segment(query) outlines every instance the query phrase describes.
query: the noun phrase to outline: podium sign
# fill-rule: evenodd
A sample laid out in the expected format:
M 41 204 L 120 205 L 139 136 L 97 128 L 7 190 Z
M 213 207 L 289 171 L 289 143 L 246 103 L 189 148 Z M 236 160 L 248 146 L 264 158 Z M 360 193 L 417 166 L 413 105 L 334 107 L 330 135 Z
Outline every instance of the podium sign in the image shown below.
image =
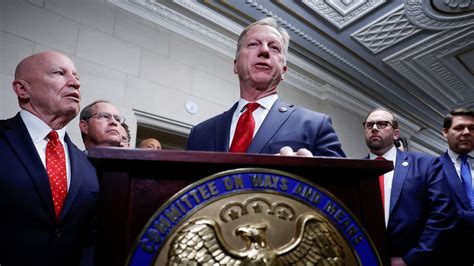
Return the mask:
M 338 247 L 344 247 L 343 239 L 358 249 L 362 241 L 367 249 L 376 249 L 385 263 L 385 229 L 377 177 L 393 168 L 392 162 L 347 159 L 339 158 L 307 158 L 266 155 L 237 154 L 204 152 L 160 151 L 99 148 L 89 151 L 89 156 L 96 166 L 98 171 L 101 187 L 100 210 L 97 250 L 97 259 L 100 264 L 115 265 L 124 265 L 130 253 L 129 263 L 133 264 L 136 252 L 142 246 L 149 254 L 153 254 L 159 239 L 146 243 L 144 239 L 150 239 L 150 229 L 159 217 L 160 211 L 173 202 L 172 198 L 181 200 L 181 206 L 175 205 L 185 218 L 179 223 L 186 224 L 192 212 L 186 200 L 195 197 L 192 202 L 204 201 L 206 197 L 218 199 L 223 192 L 236 196 L 247 193 L 240 201 L 242 206 L 257 199 L 248 193 L 250 188 L 263 190 L 260 206 L 265 207 L 265 202 L 285 202 L 281 197 L 300 198 L 308 205 L 313 205 L 321 210 L 320 215 L 329 217 L 328 228 L 333 228 L 335 243 L 340 243 Z M 377 265 L 380 261 L 369 256 L 361 249 L 360 253 L 357 249 L 354 258 L 364 265 Z M 294 219 L 305 219 L 312 222 L 319 217 L 318 211 L 308 219 L 307 211 L 297 211 L 293 208 Z M 288 239 L 272 245 L 277 256 L 283 254 L 279 247 L 289 243 Z M 189 185 L 197 181 L 204 182 L 207 186 L 198 186 L 194 189 L 183 190 L 179 195 L 174 195 Z M 205 222 L 194 217 L 191 226 L 201 226 L 214 222 Z M 268 228 L 267 237 L 274 242 L 271 229 Z M 269 217 L 279 224 L 285 219 Z M 243 184 L 234 181 L 235 176 L 240 176 Z M 173 232 L 184 234 L 185 230 L 176 228 Z M 284 194 L 267 197 L 272 191 Z M 260 226 L 258 223 L 250 223 L 254 230 Z M 145 265 L 157 259 L 153 256 Z M 290 208 L 283 210 L 288 214 L 292 212 Z M 227 242 L 240 241 L 227 238 Z M 342 238 L 337 236 L 336 232 L 341 232 Z M 239 215 L 235 209 L 233 215 Z M 302 231 L 306 228 L 301 224 Z M 237 249 L 242 250 L 236 243 Z

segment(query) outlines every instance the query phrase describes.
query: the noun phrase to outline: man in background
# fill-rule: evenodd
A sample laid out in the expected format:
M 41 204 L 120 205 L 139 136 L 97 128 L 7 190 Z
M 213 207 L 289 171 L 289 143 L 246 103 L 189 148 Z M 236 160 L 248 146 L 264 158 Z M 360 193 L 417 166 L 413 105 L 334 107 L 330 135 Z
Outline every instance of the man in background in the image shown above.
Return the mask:
M 140 148 L 149 149 L 155 149 L 160 150 L 162 149 L 161 144 L 157 139 L 153 138 L 147 138 L 141 142 L 139 146 Z
M 365 137 L 366 143 L 370 151 L 369 159 L 394 161 L 394 170 L 387 173 L 379 178 L 382 204 L 384 210 L 388 247 L 388 253 L 390 257 L 392 266 L 405 265 L 436 265 L 436 258 L 442 251 L 440 245 L 454 228 L 455 224 L 455 208 L 441 164 L 437 158 L 423 154 L 401 151 L 395 147 L 394 140 L 399 138 L 400 132 L 397 119 L 393 113 L 381 108 L 377 108 L 369 113 L 364 123 Z
M 78 114 L 80 106 L 80 89 L 79 75 L 73 62 L 66 56 L 57 52 L 49 51 L 35 54 L 24 59 L 18 64 L 12 85 L 22 111 L 12 118 L 0 122 L 0 265 L 77 265 L 81 262 L 92 263 L 93 257 L 94 224 L 99 187 L 95 169 L 84 154 L 71 141 L 66 132 L 66 125 Z
M 191 150 L 273 154 L 292 155 L 294 150 L 297 155 L 312 156 L 326 156 L 341 157 L 345 156 L 331 123 L 331 119 L 326 115 L 285 103 L 280 100 L 278 94 L 278 86 L 287 71 L 286 58 L 289 42 L 289 34 L 272 18 L 265 18 L 251 24 L 244 29 L 239 38 L 234 63 L 234 73 L 238 75 L 240 86 L 240 100 L 230 109 L 224 113 L 199 124 L 191 130 L 186 149 Z
M 131 135 L 130 130 L 127 124 L 125 122 L 121 124 L 120 130 L 121 138 L 120 147 L 129 148 L 130 148 L 130 143 Z
M 125 118 L 121 116 L 117 108 L 107 101 L 103 100 L 98 100 L 84 107 L 80 114 L 80 119 L 79 126 L 86 151 L 97 146 L 121 147 L 122 136 L 121 132 L 122 128 L 121 124 L 125 122 Z
M 472 251 L 471 245 L 474 241 L 474 201 L 472 181 L 473 173 L 472 169 L 474 152 L 474 110 L 461 109 L 452 110 L 445 118 L 442 132 L 448 143 L 448 149 L 440 158 L 457 207 L 458 223 L 455 231 L 451 239 L 446 243 L 449 250 L 444 256 L 445 262 L 454 265 L 474 265 L 474 255 Z

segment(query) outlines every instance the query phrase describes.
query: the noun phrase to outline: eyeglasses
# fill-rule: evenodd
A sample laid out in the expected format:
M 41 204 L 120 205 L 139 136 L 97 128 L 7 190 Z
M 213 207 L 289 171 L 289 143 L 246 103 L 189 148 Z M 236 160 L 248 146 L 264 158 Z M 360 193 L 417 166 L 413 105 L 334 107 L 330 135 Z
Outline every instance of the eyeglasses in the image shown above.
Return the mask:
M 393 127 L 391 128 L 395 128 L 392 123 L 391 123 L 388 121 L 375 121 L 371 122 L 364 122 L 362 123 L 364 127 L 367 130 L 371 130 L 375 124 L 376 125 L 378 129 L 383 129 L 387 127 L 389 125 Z
M 85 120 L 87 120 L 95 116 L 97 117 L 97 119 L 105 121 L 109 121 L 113 118 L 117 123 L 121 124 L 125 122 L 125 118 L 123 116 L 117 115 L 113 115 L 109 113 L 102 112 L 98 112 L 93 114 L 88 117 L 85 118 Z

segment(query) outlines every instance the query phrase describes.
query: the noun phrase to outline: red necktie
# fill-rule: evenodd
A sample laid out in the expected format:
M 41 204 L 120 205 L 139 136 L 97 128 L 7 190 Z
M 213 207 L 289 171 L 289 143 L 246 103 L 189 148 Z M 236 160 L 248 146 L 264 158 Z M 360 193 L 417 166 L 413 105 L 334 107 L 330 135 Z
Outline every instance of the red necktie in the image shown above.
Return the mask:
M 252 114 L 254 110 L 256 110 L 260 105 L 257 103 L 247 103 L 247 110 L 240 116 L 238 121 L 233 139 L 229 151 L 232 152 L 246 152 L 249 145 L 252 140 L 255 126 L 255 121 Z
M 383 208 L 385 207 L 384 204 L 385 203 L 384 200 L 384 175 L 380 175 L 379 178 L 379 185 L 381 193 L 382 202 L 382 206 Z M 374 159 L 376 160 L 386 160 L 384 159 L 386 158 L 379 156 Z
M 53 130 L 48 135 L 49 140 L 47 144 L 46 151 L 46 170 L 48 174 L 52 193 L 52 197 L 54 205 L 55 212 L 57 217 L 59 218 L 67 193 L 67 186 L 66 165 L 64 149 L 58 137 L 58 133 Z

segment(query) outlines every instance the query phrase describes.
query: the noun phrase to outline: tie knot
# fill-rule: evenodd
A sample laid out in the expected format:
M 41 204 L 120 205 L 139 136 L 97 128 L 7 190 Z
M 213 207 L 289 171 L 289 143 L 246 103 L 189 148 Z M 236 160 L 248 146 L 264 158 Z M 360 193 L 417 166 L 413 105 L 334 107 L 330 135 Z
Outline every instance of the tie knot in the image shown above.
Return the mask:
M 249 103 L 245 106 L 247 106 L 247 110 L 252 113 L 254 112 L 252 111 L 255 111 L 260 105 L 259 103 L 253 102 L 254 103 Z
M 58 140 L 59 138 L 58 133 L 54 130 L 52 130 L 47 136 L 49 140 Z
M 460 155 L 459 156 L 460 160 L 461 158 L 461 162 L 467 162 L 467 160 L 469 157 L 469 155 L 467 154 L 462 154 Z
M 379 156 L 374 159 L 376 160 L 386 160 L 384 157 L 380 156 Z

